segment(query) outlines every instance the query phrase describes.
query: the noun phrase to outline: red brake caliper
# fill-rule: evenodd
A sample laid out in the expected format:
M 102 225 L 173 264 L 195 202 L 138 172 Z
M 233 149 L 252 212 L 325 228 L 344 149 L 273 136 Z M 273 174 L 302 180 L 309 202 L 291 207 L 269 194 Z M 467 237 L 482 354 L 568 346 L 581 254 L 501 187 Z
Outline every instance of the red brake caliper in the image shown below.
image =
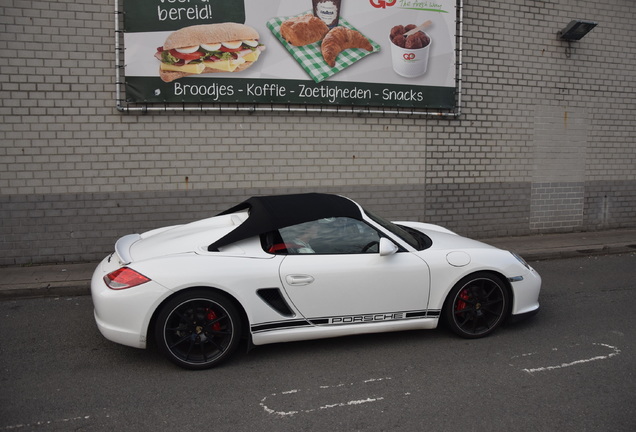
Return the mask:
M 208 321 L 212 321 L 218 318 L 215 312 L 211 309 L 207 309 L 207 313 L 206 317 Z M 215 322 L 217 323 L 214 323 L 211 329 L 211 330 L 215 331 L 219 331 L 221 330 L 221 326 L 220 322 Z
M 457 301 L 455 309 L 456 312 L 460 312 L 466 308 L 466 304 L 465 301 L 469 301 L 470 297 L 467 289 L 465 289 L 460 292 L 459 297 L 461 300 Z

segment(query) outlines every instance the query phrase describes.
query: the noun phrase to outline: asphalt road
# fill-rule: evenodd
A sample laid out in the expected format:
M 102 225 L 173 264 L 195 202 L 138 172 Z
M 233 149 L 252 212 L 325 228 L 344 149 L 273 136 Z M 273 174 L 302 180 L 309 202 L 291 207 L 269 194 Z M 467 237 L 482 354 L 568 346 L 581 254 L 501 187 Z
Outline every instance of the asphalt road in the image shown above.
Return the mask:
M 543 275 L 542 312 L 527 322 L 507 326 L 490 337 L 472 341 L 460 339 L 443 330 L 371 335 L 258 347 L 249 353 L 239 352 L 229 363 L 216 369 L 199 372 L 181 370 L 160 357 L 154 349 L 145 351 L 119 346 L 103 339 L 93 324 L 91 297 L 49 298 L 0 302 L 0 431 L 164 431 L 183 430 L 220 431 L 427 431 L 636 431 L 636 316 L 634 312 L 636 253 L 531 263 Z

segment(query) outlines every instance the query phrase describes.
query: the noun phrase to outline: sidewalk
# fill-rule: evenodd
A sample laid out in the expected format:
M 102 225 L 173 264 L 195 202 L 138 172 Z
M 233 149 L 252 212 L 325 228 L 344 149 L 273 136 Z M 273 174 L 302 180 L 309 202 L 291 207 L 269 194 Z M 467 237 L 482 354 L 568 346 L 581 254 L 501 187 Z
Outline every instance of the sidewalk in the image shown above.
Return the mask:
M 515 251 L 528 261 L 553 259 L 592 255 L 636 252 L 636 229 L 622 229 L 607 231 L 542 235 L 485 239 L 478 239 L 484 242 L 503 249 Z M 0 301 L 20 298 L 54 296 L 77 296 L 90 294 L 90 280 L 97 263 L 87 263 L 48 265 L 39 265 L 20 267 L 10 267 L 0 268 Z

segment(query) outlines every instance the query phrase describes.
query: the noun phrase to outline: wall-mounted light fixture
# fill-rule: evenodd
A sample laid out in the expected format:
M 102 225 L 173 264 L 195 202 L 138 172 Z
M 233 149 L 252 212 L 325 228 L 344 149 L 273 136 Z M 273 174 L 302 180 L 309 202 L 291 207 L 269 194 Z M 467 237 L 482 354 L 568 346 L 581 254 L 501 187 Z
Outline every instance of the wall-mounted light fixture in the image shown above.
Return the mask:
M 596 27 L 598 23 L 593 21 L 581 20 L 572 20 L 567 26 L 557 33 L 558 39 L 568 42 L 568 46 L 566 49 L 566 56 L 569 58 L 571 55 L 572 48 L 571 44 L 573 41 L 577 41 L 581 39 L 595 27 Z
M 572 20 L 567 26 L 558 33 L 559 38 L 566 41 L 577 41 L 581 39 L 594 28 L 598 24 L 597 22 L 582 20 Z

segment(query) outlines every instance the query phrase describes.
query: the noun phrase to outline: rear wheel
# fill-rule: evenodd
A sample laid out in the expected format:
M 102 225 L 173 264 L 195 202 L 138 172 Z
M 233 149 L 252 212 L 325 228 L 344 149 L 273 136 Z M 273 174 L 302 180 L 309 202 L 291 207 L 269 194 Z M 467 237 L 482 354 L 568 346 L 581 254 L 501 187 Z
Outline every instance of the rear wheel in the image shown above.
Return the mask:
M 491 333 L 504 321 L 509 309 L 509 295 L 507 287 L 500 277 L 489 273 L 481 272 L 469 276 L 461 280 L 450 292 L 445 305 L 444 314 L 447 323 L 453 332 L 464 338 L 477 338 L 485 336 Z
M 235 350 L 238 345 L 241 333 L 240 315 L 230 300 L 223 295 L 205 290 L 194 290 L 178 295 L 165 304 L 158 316 L 155 328 L 155 337 L 159 350 L 171 361 L 179 366 L 189 369 L 206 369 L 217 365 L 228 358 Z

